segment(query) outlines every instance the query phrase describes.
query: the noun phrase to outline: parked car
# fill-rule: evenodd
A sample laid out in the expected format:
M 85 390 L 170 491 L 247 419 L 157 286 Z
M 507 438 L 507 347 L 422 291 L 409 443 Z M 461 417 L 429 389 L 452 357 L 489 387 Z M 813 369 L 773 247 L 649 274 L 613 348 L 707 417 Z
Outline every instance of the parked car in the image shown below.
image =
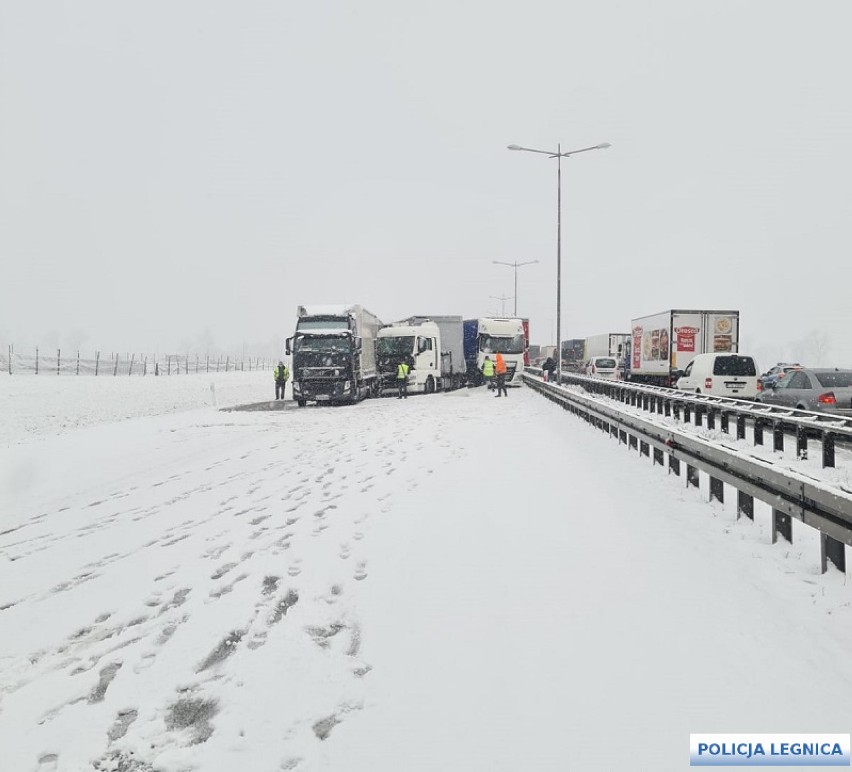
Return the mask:
M 755 400 L 763 403 L 834 414 L 846 417 L 852 417 L 852 369 L 803 368 L 791 372 L 762 391 Z
M 779 363 L 768 371 L 760 376 L 762 388 L 768 388 L 778 381 L 785 377 L 789 372 L 802 369 L 801 365 L 797 363 Z
M 588 376 L 605 379 L 614 380 L 618 379 L 618 370 L 616 358 L 609 356 L 597 356 L 589 359 L 585 366 L 585 372 Z
M 705 353 L 696 355 L 683 371 L 675 371 L 676 386 L 678 390 L 696 393 L 741 398 L 754 398 L 759 392 L 757 364 L 752 356 L 739 354 Z

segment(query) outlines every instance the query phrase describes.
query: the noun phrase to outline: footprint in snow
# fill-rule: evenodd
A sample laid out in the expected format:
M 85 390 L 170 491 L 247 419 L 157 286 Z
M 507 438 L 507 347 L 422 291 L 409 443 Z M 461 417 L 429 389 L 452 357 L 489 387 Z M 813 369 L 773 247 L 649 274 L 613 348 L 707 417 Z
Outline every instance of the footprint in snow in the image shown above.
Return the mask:
M 366 561 L 364 561 L 359 563 L 352 577 L 357 581 L 363 581 L 367 576 L 366 565 Z
M 298 576 L 301 572 L 301 568 L 300 566 L 301 562 L 301 558 L 294 558 L 292 565 L 288 569 L 288 575 L 292 577 Z

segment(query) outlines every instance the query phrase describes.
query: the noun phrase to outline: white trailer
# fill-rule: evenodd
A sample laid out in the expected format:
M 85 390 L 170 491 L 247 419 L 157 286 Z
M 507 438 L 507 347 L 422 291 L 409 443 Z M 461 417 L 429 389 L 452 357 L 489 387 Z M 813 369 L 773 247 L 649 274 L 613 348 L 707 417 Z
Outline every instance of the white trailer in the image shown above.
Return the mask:
M 696 355 L 702 353 L 738 353 L 739 327 L 739 312 L 735 310 L 682 310 L 676 309 L 634 319 L 631 324 L 631 336 L 627 354 L 624 358 L 624 379 L 660 385 L 671 385 L 673 371 L 683 370 Z
M 587 362 L 591 357 L 604 356 L 614 357 L 619 362 L 624 355 L 625 346 L 630 339 L 630 333 L 605 333 L 586 338 L 585 342 L 584 357 Z

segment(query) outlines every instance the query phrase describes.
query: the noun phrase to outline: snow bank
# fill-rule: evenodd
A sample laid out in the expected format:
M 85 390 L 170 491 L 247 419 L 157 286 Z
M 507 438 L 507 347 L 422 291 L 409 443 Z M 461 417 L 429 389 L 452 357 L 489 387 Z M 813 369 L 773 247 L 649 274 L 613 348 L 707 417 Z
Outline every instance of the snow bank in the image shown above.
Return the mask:
M 222 407 L 274 397 L 272 371 L 255 371 L 161 377 L 73 377 L 12 375 L 0 378 L 0 445 L 10 445 L 49 435 L 55 435 L 86 426 L 137 417 L 159 415 L 203 407 Z

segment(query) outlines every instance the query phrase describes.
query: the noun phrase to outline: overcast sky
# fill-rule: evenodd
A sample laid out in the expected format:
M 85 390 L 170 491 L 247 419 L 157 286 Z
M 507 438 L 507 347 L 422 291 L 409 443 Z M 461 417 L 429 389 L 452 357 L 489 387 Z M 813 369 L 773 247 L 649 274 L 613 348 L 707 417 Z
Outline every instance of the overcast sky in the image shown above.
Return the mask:
M 509 152 L 505 145 L 571 149 L 608 141 L 613 148 L 580 155 L 563 163 L 563 338 L 629 330 L 630 318 L 674 307 L 739 308 L 744 344 L 767 354 L 818 329 L 832 336 L 831 360 L 852 366 L 852 83 L 852 8 L 848 2 L 599 2 L 466 0 L 323 2 L 4 2 L 0 3 L 0 342 L 144 351 L 178 349 L 212 338 L 219 346 L 258 345 L 292 334 L 298 303 L 361 303 L 387 322 L 413 314 L 485 315 L 502 310 L 494 296 L 512 295 L 512 270 L 491 261 L 540 260 L 519 270 L 518 312 L 530 317 L 533 342 L 553 342 L 556 299 L 556 162 L 544 156 Z

